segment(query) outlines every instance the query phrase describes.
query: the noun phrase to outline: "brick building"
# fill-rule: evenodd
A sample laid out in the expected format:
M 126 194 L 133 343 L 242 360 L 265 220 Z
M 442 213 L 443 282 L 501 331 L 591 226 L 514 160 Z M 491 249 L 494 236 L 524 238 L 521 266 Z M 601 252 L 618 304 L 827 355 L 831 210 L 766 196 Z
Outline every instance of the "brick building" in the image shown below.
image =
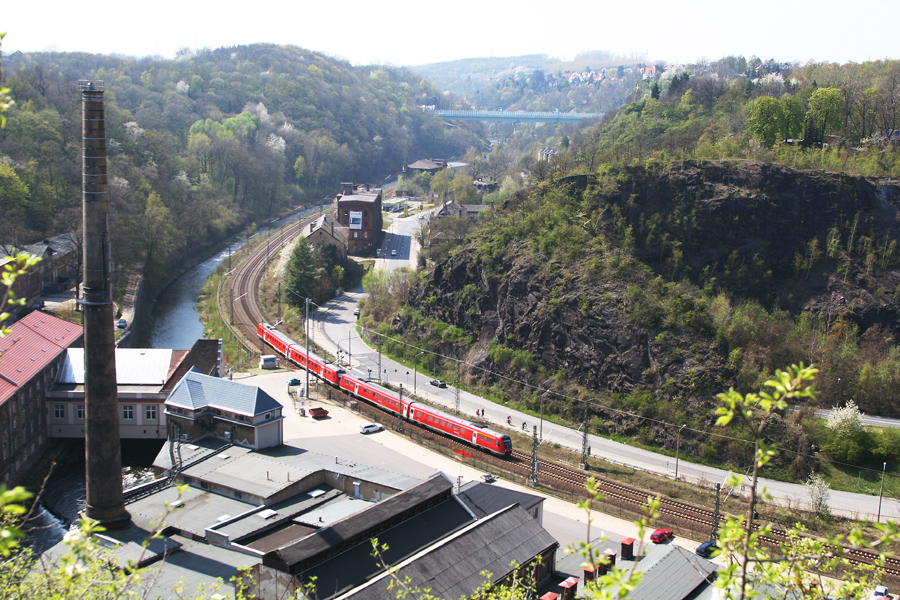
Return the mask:
M 349 230 L 348 249 L 348 254 L 364 254 L 373 253 L 377 245 L 382 228 L 382 189 L 373 187 L 368 184 L 360 185 L 349 183 L 341 183 L 342 190 L 335 200 L 335 207 L 338 223 Z
M 43 313 L 35 311 L 10 326 L 11 334 L 0 339 L 0 483 L 15 485 L 24 481 L 47 446 L 45 396 L 66 356 L 69 347 L 82 345 L 83 341 L 83 327 Z

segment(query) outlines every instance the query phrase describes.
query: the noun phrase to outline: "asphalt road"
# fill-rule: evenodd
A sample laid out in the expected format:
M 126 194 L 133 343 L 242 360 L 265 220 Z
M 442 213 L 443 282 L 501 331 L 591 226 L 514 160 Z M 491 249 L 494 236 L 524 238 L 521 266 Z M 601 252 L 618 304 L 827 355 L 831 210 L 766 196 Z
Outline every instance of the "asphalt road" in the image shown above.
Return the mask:
M 357 335 L 354 327 L 356 320 L 353 311 L 364 292 L 358 289 L 329 302 L 324 317 L 316 323 L 322 333 L 316 336 L 317 341 L 336 355 L 339 348 L 342 364 L 358 376 L 378 378 L 379 366 L 378 353 L 367 346 Z M 655 453 L 625 444 L 590 435 L 588 441 L 592 456 L 669 477 L 684 479 L 711 487 L 726 480 L 727 471 L 691 463 L 680 456 L 678 462 L 672 457 Z M 540 420 L 461 390 L 459 394 L 459 407 L 461 415 L 471 417 L 478 410 L 484 410 L 486 419 L 498 430 L 508 429 L 507 416 L 511 419 L 512 426 L 521 431 L 523 422 L 527 431 L 538 425 L 541 442 L 556 443 L 580 452 L 584 436 L 581 432 Z M 381 358 L 381 380 L 394 385 L 403 384 L 404 396 L 410 391 L 427 400 L 454 411 L 456 391 L 451 380 L 445 390 L 430 386 L 432 357 L 427 354 L 418 357 L 417 368 L 411 369 L 385 357 Z M 384 268 L 397 268 L 415 260 L 417 255 L 414 238 L 415 232 L 422 221 L 414 216 L 392 222 L 388 250 L 397 249 L 397 256 L 380 259 L 377 263 Z M 875 519 L 879 511 L 879 498 L 855 493 L 831 491 L 830 504 L 833 513 L 857 519 Z M 762 479 L 759 485 L 786 507 L 808 506 L 809 498 L 805 488 L 801 485 Z M 880 511 L 882 520 L 900 518 L 900 503 L 897 498 L 884 496 Z M 677 436 L 677 430 L 673 428 L 672 437 Z

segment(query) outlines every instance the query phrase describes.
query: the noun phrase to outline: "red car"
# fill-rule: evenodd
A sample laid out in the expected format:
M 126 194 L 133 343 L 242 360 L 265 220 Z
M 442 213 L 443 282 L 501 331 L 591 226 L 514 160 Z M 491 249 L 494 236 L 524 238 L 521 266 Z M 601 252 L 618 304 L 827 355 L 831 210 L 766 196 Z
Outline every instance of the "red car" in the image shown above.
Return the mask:
M 657 529 L 651 534 L 650 538 L 653 543 L 661 543 L 666 541 L 673 537 L 673 531 L 666 529 Z

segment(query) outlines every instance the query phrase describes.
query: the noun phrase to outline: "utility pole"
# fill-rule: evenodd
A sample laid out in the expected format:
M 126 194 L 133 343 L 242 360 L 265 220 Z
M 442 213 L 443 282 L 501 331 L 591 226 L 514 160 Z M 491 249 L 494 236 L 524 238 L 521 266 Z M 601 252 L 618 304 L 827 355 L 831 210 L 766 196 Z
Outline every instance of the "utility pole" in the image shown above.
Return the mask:
M 460 415 L 460 391 L 459 387 L 460 383 L 460 369 L 461 361 L 457 361 L 457 377 L 455 395 L 455 414 Z
M 399 399 L 401 408 L 398 414 L 398 424 L 397 431 L 401 433 L 403 432 L 403 423 L 404 421 L 402 408 L 403 404 L 402 401 L 403 387 L 401 383 L 399 386 Z
M 532 450 L 531 455 L 531 462 L 529 478 L 532 486 L 537 487 L 537 473 L 538 469 L 537 462 L 537 452 L 539 444 L 538 433 L 538 428 L 536 424 L 533 428 Z
M 382 380 L 382 353 L 381 338 L 379 335 L 378 340 L 378 374 L 379 376 L 378 379 L 380 383 Z
M 309 400 L 309 385 L 310 381 L 309 370 L 309 305 L 310 299 L 306 297 L 305 302 L 306 347 L 306 386 L 305 397 Z
M 229 287 L 230 307 L 230 324 L 233 325 L 234 323 L 233 312 L 234 292 L 233 287 Z
M 277 290 L 277 318 L 279 322 L 281 319 L 281 283 L 279 280 Z
M 588 439 L 589 427 L 588 423 L 589 411 L 589 400 L 585 399 L 585 403 L 583 421 L 583 435 L 582 452 L 580 468 L 587 470 L 588 466 L 587 458 L 588 458 L 590 451 L 588 444 Z
M 718 539 L 718 523 L 720 511 L 721 499 L 721 483 L 716 483 L 716 497 L 713 517 L 712 522 L 712 529 L 710 539 Z

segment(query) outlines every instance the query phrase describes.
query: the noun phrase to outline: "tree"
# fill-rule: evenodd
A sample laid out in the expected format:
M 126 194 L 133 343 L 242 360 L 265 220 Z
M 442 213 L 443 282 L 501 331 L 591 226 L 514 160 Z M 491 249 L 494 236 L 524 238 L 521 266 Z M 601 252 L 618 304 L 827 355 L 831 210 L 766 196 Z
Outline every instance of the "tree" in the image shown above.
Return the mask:
M 828 87 L 815 90 L 810 98 L 808 106 L 808 114 L 812 116 L 817 127 L 823 136 L 826 136 L 837 130 L 840 124 L 843 101 L 843 97 L 840 89 Z
M 752 102 L 749 108 L 750 116 L 747 122 L 747 131 L 763 145 L 770 148 L 783 138 L 783 122 L 784 118 L 782 104 L 776 99 L 770 96 L 761 96 Z
M 804 486 L 810 501 L 810 510 L 819 518 L 826 519 L 830 517 L 830 507 L 829 503 L 830 497 L 830 487 L 825 478 L 818 474 L 809 474 Z
M 282 296 L 284 302 L 290 305 L 298 307 L 304 305 L 306 298 L 314 298 L 317 286 L 316 267 L 312 248 L 305 238 L 301 236 L 296 243 L 292 251 L 285 280 Z

